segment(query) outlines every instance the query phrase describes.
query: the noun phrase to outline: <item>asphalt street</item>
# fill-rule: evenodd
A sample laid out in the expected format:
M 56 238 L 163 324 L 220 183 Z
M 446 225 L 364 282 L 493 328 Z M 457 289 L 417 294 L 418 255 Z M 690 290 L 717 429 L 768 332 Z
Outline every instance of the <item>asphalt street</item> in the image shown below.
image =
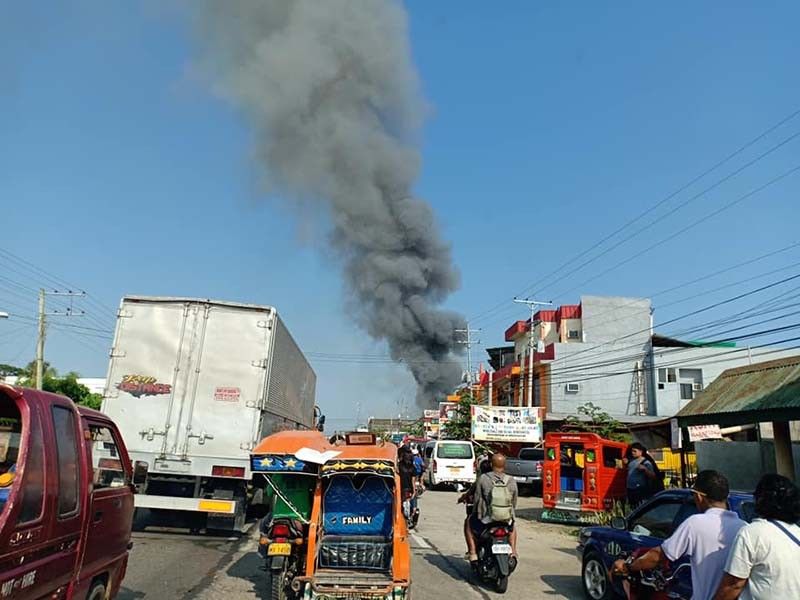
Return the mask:
M 461 532 L 463 508 L 456 503 L 457 494 L 444 491 L 427 493 L 420 499 L 421 519 L 418 531 L 412 534 L 412 587 L 414 600 L 422 600 L 445 597 L 475 599 L 506 598 L 510 600 L 551 599 L 582 599 L 573 528 L 538 523 L 534 519 L 541 505 L 537 498 L 521 498 L 519 509 L 519 541 L 520 565 L 511 578 L 508 592 L 501 596 L 474 581 L 464 556 L 465 548 Z M 120 600 L 155 599 L 245 600 L 267 598 L 261 562 L 255 551 L 257 534 L 254 526 L 244 536 L 228 537 L 189 534 L 187 529 L 149 529 L 134 535 L 134 547 Z

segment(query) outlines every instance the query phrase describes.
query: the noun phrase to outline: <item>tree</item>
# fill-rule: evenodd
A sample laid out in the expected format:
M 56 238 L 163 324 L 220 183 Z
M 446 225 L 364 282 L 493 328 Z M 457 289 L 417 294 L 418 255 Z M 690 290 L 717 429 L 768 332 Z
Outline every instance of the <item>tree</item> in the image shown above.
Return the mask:
M 25 373 L 24 369 L 7 364 L 0 363 L 0 377 L 13 376 L 23 376 Z
M 76 403 L 99 411 L 102 401 L 102 395 L 90 391 L 88 387 L 78 382 L 79 374 L 73 371 L 68 373 L 64 376 L 59 377 L 56 370 L 47 363 L 44 363 L 44 374 L 42 382 L 42 390 L 63 395 L 71 399 Z M 31 361 L 23 371 L 19 385 L 26 387 L 32 387 L 35 383 L 35 361 Z
M 563 431 L 585 431 L 595 433 L 604 438 L 621 441 L 625 441 L 629 437 L 625 434 L 619 432 L 625 429 L 624 425 L 592 402 L 588 402 L 577 407 L 576 412 L 584 418 L 572 415 L 566 418 L 561 428 Z
M 470 390 L 465 389 L 460 392 L 460 398 L 456 405 L 455 418 L 451 419 L 445 424 L 443 429 L 444 437 L 451 439 L 466 440 L 471 439 L 471 405 L 479 403 L 473 396 Z

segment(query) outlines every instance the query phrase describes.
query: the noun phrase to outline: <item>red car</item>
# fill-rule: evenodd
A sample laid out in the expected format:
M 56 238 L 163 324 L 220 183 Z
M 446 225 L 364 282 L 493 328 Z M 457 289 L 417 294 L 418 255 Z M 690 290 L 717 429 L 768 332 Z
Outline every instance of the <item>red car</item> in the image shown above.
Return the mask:
M 76 405 L 67 398 L 45 392 L 13 387 L 0 383 L 0 597 L 22 600 L 43 598 L 100 600 L 114 597 L 120 588 L 127 566 L 134 506 L 134 480 L 145 477 L 147 465 L 137 463 L 138 474 L 135 478 L 127 452 L 116 425 L 102 413 Z

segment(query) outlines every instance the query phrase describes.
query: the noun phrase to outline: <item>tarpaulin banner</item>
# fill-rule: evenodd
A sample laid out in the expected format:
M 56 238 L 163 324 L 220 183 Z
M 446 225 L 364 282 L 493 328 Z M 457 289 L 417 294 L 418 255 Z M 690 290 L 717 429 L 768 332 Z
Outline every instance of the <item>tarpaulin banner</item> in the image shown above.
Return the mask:
M 472 439 L 479 441 L 496 441 L 538 443 L 543 439 L 543 409 L 539 407 L 504 407 L 472 405 L 471 410 L 471 427 Z

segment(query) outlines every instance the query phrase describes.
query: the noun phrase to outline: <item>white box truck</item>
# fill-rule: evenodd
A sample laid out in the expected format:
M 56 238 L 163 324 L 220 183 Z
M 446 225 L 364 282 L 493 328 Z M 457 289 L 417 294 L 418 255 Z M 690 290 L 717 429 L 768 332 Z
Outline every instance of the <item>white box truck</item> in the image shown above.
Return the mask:
M 208 528 L 242 530 L 248 505 L 261 502 L 261 490 L 252 485 L 249 452 L 263 437 L 281 429 L 312 428 L 315 424 L 315 374 L 273 307 L 189 298 L 126 296 L 120 303 L 102 410 L 118 424 L 128 446 L 132 461 L 145 461 L 148 466 L 148 478 L 135 497 L 137 509 L 195 511 L 201 520 L 205 512 Z

